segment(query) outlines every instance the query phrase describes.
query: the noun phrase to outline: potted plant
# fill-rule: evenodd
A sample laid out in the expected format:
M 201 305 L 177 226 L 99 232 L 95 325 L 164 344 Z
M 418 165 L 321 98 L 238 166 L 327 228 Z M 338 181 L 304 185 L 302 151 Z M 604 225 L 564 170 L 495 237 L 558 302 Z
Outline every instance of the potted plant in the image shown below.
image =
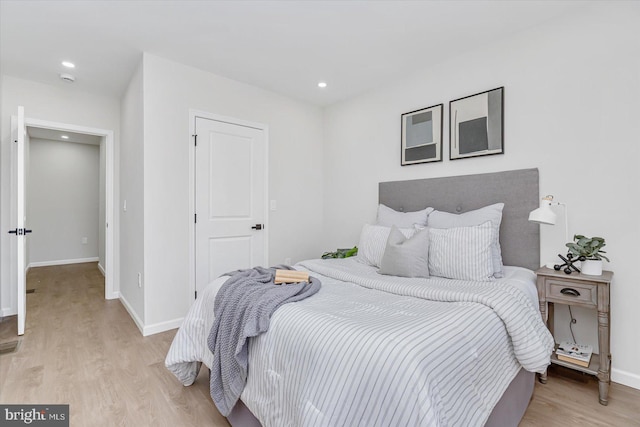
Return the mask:
M 586 259 L 581 264 L 581 273 L 587 275 L 602 275 L 602 259 L 609 260 L 602 249 L 605 245 L 605 239 L 600 237 L 595 237 L 589 238 L 582 235 L 574 235 L 574 242 L 565 244 L 568 248 L 570 253 L 577 257 L 585 257 Z

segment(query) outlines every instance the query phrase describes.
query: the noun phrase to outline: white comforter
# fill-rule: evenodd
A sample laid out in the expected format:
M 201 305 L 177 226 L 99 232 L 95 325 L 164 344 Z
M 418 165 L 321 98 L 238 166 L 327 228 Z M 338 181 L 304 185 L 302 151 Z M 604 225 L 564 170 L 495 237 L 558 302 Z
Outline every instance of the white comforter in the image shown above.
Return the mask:
M 382 276 L 354 259 L 305 261 L 297 266 L 320 278 L 323 287 L 315 296 L 299 302 L 284 305 L 275 312 L 268 332 L 249 341 L 249 377 L 241 399 L 264 426 L 426 426 L 483 425 L 502 394 L 521 367 L 533 372 L 542 372 L 548 364 L 554 341 L 542 322 L 538 310 L 532 271 L 511 267 L 506 278 L 490 282 L 470 282 L 436 278 L 412 279 Z M 166 358 L 166 365 L 187 386 L 194 381 L 201 362 L 209 367 L 213 358 L 205 343 L 213 320 L 213 300 L 225 278 L 215 280 L 194 304 L 177 334 Z

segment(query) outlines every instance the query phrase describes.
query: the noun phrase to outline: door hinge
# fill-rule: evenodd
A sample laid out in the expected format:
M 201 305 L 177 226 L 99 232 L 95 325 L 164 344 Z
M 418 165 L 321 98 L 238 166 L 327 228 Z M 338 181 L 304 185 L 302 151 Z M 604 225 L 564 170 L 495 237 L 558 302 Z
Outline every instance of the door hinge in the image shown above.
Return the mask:
M 197 146 L 197 136 L 199 135 L 195 134 L 191 136 L 195 137 L 194 138 L 194 145 Z
M 197 289 L 195 292 L 195 299 L 197 299 Z
M 197 223 L 197 214 L 194 214 L 194 223 Z

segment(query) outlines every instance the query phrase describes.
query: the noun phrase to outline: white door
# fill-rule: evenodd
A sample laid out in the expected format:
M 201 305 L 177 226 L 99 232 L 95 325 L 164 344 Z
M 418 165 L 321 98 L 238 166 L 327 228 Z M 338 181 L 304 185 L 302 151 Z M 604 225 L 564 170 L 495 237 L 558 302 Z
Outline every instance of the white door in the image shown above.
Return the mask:
M 14 177 L 16 184 L 16 191 L 14 208 L 15 228 L 8 232 L 14 235 L 16 247 L 15 265 L 16 275 L 18 335 L 23 335 L 25 330 L 26 312 L 26 236 L 31 230 L 26 229 L 26 217 L 25 202 L 26 198 L 25 173 L 26 129 L 24 115 L 24 108 L 19 106 L 17 116 L 12 117 L 12 142 L 14 150 L 13 163 Z
M 226 122 L 197 117 L 195 125 L 196 134 L 195 161 L 195 270 L 196 292 L 200 291 L 214 279 L 223 274 L 234 270 L 266 265 L 266 234 L 265 226 L 267 190 L 267 155 L 265 130 Z

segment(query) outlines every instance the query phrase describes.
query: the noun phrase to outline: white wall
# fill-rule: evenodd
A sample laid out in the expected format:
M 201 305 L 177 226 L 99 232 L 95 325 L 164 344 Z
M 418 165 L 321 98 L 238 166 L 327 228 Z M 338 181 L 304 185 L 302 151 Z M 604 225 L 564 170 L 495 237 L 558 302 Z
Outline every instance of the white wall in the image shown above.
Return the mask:
M 282 263 L 287 256 L 295 260 L 319 256 L 323 250 L 319 242 L 322 230 L 322 113 L 320 109 L 276 94 L 154 56 L 144 54 L 144 149 L 145 323 L 150 326 L 170 323 L 184 316 L 193 298 L 189 293 L 189 226 L 193 213 L 189 211 L 189 108 L 264 124 L 269 127 L 269 198 L 277 200 L 278 211 L 271 212 L 267 228 L 269 232 L 269 264 Z
M 52 264 L 98 257 L 99 207 L 99 184 L 100 146 L 32 138 L 30 143 L 29 182 L 27 193 L 27 215 L 29 227 L 35 231 L 29 237 L 29 264 L 34 265 Z M 86 237 L 86 245 L 81 241 Z
M 11 229 L 10 212 L 10 184 L 11 162 L 10 116 L 16 114 L 18 105 L 24 106 L 26 116 L 30 118 L 88 127 L 113 130 L 116 156 L 118 152 L 120 110 L 118 98 L 81 92 L 81 86 L 58 87 L 25 80 L 11 76 L 3 75 L 0 105 L 0 142 L 0 230 L 7 230 Z M 15 290 L 10 277 L 10 236 L 3 232 L 0 236 L 1 245 L 0 274 L 1 313 L 6 316 L 17 313 Z M 118 188 L 117 175 L 118 165 L 116 163 L 116 181 L 115 185 L 116 193 Z M 117 236 L 114 245 L 118 247 Z M 113 218 L 116 223 L 119 218 Z
M 324 210 L 324 248 L 348 247 L 357 243 L 362 224 L 375 220 L 378 181 L 398 180 L 479 173 L 535 167 L 540 169 L 540 194 L 552 194 L 569 206 L 569 233 L 604 236 L 612 262 L 604 267 L 616 271 L 611 292 L 611 319 L 613 379 L 640 388 L 640 368 L 637 362 L 640 351 L 640 321 L 636 242 L 640 240 L 637 212 L 640 208 L 640 195 L 635 187 L 640 180 L 639 156 L 640 112 L 640 15 L 638 4 L 618 5 L 614 8 L 596 7 L 586 9 L 581 13 L 528 30 L 500 42 L 444 62 L 428 70 L 414 73 L 402 81 L 328 108 L 325 115 Z M 505 86 L 505 155 L 400 167 L 400 114 L 444 102 L 444 158 L 448 160 L 448 101 L 501 86 Z M 542 227 L 542 260 L 555 259 L 557 253 L 564 252 L 564 228 Z M 579 317 L 575 330 L 577 341 L 595 343 L 595 312 L 577 309 Z M 562 338 L 568 337 L 566 311 L 559 310 L 556 330 Z
M 120 252 L 115 255 L 120 257 L 120 297 L 140 329 L 144 326 L 144 288 L 138 286 L 137 275 L 144 272 L 144 208 L 143 167 L 144 163 L 143 94 L 143 67 L 142 60 L 134 74 L 122 99 L 121 106 L 120 194 L 119 204 L 120 218 Z M 124 208 L 125 199 L 127 205 L 125 212 Z

